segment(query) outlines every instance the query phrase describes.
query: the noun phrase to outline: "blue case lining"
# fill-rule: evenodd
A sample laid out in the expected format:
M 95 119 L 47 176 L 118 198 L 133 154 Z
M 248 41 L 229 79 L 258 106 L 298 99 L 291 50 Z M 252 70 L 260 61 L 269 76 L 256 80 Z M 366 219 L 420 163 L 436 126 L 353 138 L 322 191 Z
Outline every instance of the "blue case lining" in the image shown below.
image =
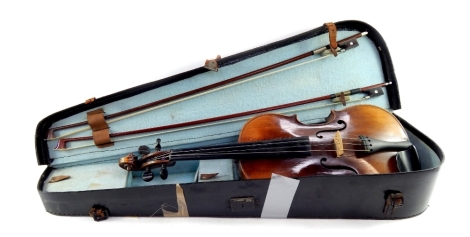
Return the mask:
M 341 53 L 336 57 L 327 57 L 322 60 L 306 63 L 321 56 L 312 56 L 274 70 L 281 70 L 297 64 L 306 64 L 273 74 L 267 72 L 267 76 L 169 105 L 120 121 L 109 123 L 111 133 L 147 128 L 208 118 L 236 113 L 298 101 L 385 82 L 380 58 L 373 42 L 365 36 L 358 39 L 359 46 Z M 53 149 L 58 141 L 48 141 L 50 157 L 55 160 L 49 165 L 55 168 L 53 175 L 72 170 L 77 177 L 82 173 L 98 172 L 102 169 L 115 172 L 120 175 L 110 175 L 101 181 L 100 186 L 106 188 L 174 183 L 197 182 L 198 170 L 207 170 L 212 166 L 210 161 L 187 163 L 189 170 L 182 172 L 171 171 L 179 175 L 169 175 L 173 178 L 166 181 L 154 181 L 144 184 L 139 178 L 140 172 L 133 172 L 129 175 L 117 165 L 118 159 L 130 153 L 137 153 L 138 146 L 144 145 L 154 148 L 156 138 L 160 138 L 163 150 L 214 144 L 235 143 L 240 130 L 247 119 L 254 116 L 249 116 L 235 121 L 216 124 L 177 131 L 173 130 L 151 133 L 144 137 L 117 142 L 112 147 L 98 148 L 93 145 L 93 141 L 80 141 L 67 143 L 67 148 L 76 148 L 65 151 L 57 151 Z M 128 98 L 101 106 L 107 115 L 192 90 L 234 77 L 296 56 L 329 44 L 328 33 L 323 35 L 282 47 L 221 68 L 218 72 L 210 71 Z M 322 101 L 317 103 L 276 111 L 272 113 L 297 114 L 300 121 L 306 123 L 319 123 L 333 110 L 341 110 L 345 108 L 341 105 L 328 105 L 332 101 Z M 389 109 L 388 97 L 385 90 L 386 95 L 359 102 L 349 102 L 350 106 L 362 103 L 372 104 L 384 108 Z M 46 191 L 90 190 L 89 186 L 75 182 L 71 187 L 58 188 L 58 184 L 44 186 Z M 86 111 L 69 117 L 54 123 L 52 127 L 61 126 L 86 120 Z M 223 180 L 234 180 L 232 162 L 225 163 L 221 162 Z M 339 31 L 337 38 L 342 39 L 357 33 L 356 31 Z M 91 136 L 91 131 L 87 130 L 73 135 L 71 137 Z M 56 131 L 56 136 L 67 133 L 77 128 Z M 364 94 L 352 95 L 352 100 L 363 98 Z M 124 136 L 115 139 L 131 138 L 139 135 Z M 326 107 L 316 108 L 309 108 L 323 105 Z M 92 144 L 82 148 L 78 147 Z

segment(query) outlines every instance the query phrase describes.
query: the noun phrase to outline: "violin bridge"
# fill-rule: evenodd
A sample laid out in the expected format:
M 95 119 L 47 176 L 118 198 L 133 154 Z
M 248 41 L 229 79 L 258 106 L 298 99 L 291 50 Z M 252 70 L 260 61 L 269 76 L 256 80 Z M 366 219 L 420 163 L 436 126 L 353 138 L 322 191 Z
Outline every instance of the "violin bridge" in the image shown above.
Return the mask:
M 341 135 L 339 131 L 338 130 L 335 134 L 334 139 L 335 148 L 337 157 L 340 157 L 344 152 L 342 139 Z

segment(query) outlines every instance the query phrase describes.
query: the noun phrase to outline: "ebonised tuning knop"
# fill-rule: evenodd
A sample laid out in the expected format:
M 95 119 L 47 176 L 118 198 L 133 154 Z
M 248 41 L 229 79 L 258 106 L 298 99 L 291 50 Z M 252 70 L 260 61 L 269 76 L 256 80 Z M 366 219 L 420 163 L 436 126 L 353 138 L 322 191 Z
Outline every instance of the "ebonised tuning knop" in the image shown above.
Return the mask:
M 149 182 L 153 180 L 154 176 L 154 175 L 150 168 L 148 166 L 145 171 L 142 175 L 142 179 L 146 182 Z
M 161 143 L 160 145 L 161 140 L 159 137 L 157 140 L 156 138 L 156 143 L 157 143 L 155 147 L 156 152 L 157 151 L 161 151 Z

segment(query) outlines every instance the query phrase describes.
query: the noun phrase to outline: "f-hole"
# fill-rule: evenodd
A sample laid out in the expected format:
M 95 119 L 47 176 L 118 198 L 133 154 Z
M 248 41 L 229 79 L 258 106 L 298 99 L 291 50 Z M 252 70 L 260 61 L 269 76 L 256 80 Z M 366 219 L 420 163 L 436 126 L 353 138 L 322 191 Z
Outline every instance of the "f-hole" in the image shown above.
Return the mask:
M 330 165 L 324 164 L 325 161 L 326 163 L 328 159 L 326 157 L 322 157 L 324 158 L 321 158 L 320 163 L 324 168 L 332 170 L 337 170 L 339 169 L 352 171 L 353 173 L 358 174 L 358 172 L 354 169 L 352 167 L 340 165 Z M 335 159 L 337 158 L 333 158 L 331 159 Z
M 334 128 L 327 130 L 318 131 L 316 134 L 316 137 L 322 139 L 323 139 L 323 136 L 319 134 L 325 132 L 336 132 L 336 131 L 345 129 L 347 126 L 346 122 L 343 121 L 343 120 L 339 120 L 338 119 L 337 124 L 342 125 L 343 125 L 342 127 Z

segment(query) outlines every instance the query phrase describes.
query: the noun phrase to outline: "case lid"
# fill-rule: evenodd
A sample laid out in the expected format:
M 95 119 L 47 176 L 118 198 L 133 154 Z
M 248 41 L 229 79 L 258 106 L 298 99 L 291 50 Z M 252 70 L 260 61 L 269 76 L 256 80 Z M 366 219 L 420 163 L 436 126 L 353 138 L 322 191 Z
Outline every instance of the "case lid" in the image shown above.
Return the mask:
M 76 114 L 95 109 L 116 101 L 132 97 L 157 88 L 208 72 L 210 69 L 214 70 L 212 63 L 216 62 L 218 70 L 244 61 L 269 52 L 322 35 L 329 32 L 328 27 L 322 26 L 307 32 L 266 45 L 243 52 L 230 56 L 222 58 L 212 62 L 208 62 L 208 66 L 198 68 L 169 77 L 141 85 L 121 91 L 96 99 L 91 103 L 83 104 L 79 104 L 55 113 L 45 118 L 38 123 L 35 136 L 35 142 L 37 159 L 38 165 L 49 165 L 52 161 L 46 139 L 49 128 L 56 122 Z M 342 21 L 334 23 L 338 32 L 343 31 L 349 31 L 368 32 L 367 36 L 374 44 L 381 62 L 381 68 L 385 82 L 391 82 L 391 85 L 385 87 L 387 91 L 389 107 L 393 111 L 401 108 L 398 87 L 390 54 L 384 40 L 375 28 L 361 21 Z

